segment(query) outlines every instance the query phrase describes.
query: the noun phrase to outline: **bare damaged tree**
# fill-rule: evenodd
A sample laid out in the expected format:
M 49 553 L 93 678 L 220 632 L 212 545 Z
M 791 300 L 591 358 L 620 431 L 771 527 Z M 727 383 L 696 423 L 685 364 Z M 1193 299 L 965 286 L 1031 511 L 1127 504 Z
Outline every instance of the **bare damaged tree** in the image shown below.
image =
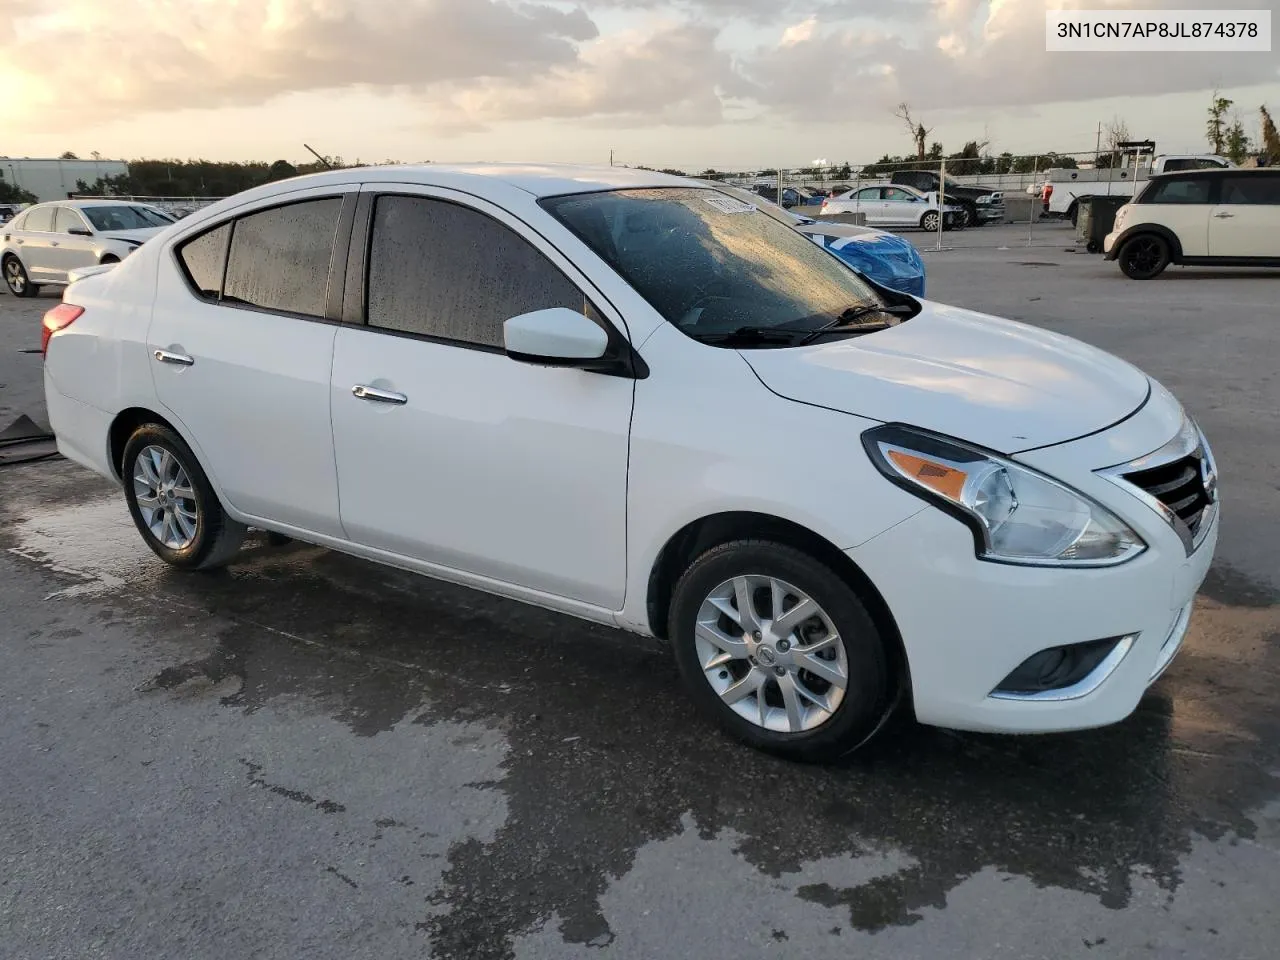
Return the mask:
M 909 103 L 901 102 L 894 115 L 905 122 L 916 145 L 917 159 L 922 160 L 926 159 L 926 149 L 927 137 L 933 128 L 927 128 L 921 123 L 917 123 L 911 116 Z

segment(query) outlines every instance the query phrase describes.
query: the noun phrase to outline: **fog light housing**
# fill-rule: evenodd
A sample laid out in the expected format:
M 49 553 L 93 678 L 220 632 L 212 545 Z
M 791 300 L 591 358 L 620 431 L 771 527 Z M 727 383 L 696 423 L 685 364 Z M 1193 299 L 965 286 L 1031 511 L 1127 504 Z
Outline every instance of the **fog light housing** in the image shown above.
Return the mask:
M 1030 656 L 999 683 L 989 696 L 999 699 L 1026 700 L 1063 700 L 1080 698 L 1092 692 L 1116 669 L 1136 640 L 1135 634 L 1048 648 Z

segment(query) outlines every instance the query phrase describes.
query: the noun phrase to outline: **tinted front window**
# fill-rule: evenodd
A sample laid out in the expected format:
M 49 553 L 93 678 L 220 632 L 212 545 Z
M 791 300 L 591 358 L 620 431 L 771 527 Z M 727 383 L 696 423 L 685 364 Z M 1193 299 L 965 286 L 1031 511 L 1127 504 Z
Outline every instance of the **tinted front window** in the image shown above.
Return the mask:
M 65 207 L 61 207 L 57 209 L 54 228 L 57 233 L 69 233 L 72 228 L 87 229 L 87 226 L 81 217 L 75 210 Z
M 544 207 L 576 234 L 670 322 L 691 336 L 720 335 L 744 328 L 778 327 L 809 330 L 837 319 L 850 308 L 879 303 L 873 291 L 839 261 L 803 235 L 762 214 L 752 206 L 708 190 L 679 188 L 618 191 L 543 199 Z
M 44 232 L 52 232 L 53 228 L 55 207 L 35 207 L 28 211 L 21 228 L 27 231 Z
M 1224 204 L 1259 205 L 1280 205 L 1280 175 L 1256 174 L 1224 178 L 1222 185 L 1220 202 Z
M 1212 180 L 1205 177 L 1181 179 L 1177 178 L 1163 179 L 1152 183 L 1143 194 L 1141 202 L 1155 204 L 1208 204 Z
M 268 309 L 319 317 L 324 315 L 329 269 L 335 231 L 342 205 L 341 198 L 326 198 L 278 207 L 245 216 L 235 222 L 224 287 L 224 300 Z
M 224 264 L 226 259 L 226 245 L 231 232 L 231 224 L 224 224 L 185 243 L 179 248 L 178 255 L 191 283 L 202 296 L 216 299 L 221 291 Z
M 385 196 L 377 200 L 372 232 L 368 287 L 368 322 L 373 326 L 481 346 L 503 347 L 503 322 L 521 314 L 554 307 L 566 307 L 579 311 L 587 310 L 584 294 L 544 256 L 508 227 L 474 210 L 449 202 L 417 197 Z

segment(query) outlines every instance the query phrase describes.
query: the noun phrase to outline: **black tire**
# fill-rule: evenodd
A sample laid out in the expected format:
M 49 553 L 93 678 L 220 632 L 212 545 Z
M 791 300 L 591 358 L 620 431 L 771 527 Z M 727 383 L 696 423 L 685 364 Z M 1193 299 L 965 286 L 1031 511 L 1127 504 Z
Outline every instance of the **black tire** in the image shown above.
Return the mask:
M 184 570 L 207 570 L 223 566 L 236 555 L 247 532 L 246 527 L 227 516 L 197 459 L 185 441 L 168 427 L 156 422 L 138 427 L 129 438 L 123 454 L 121 472 L 130 513 L 145 542 L 166 563 Z M 139 504 L 139 488 L 147 485 L 141 478 L 146 471 L 138 465 L 139 455 L 149 448 L 157 448 L 175 459 L 187 476 L 193 497 L 173 500 L 174 505 L 191 504 L 184 509 L 194 514 L 194 534 L 188 542 L 176 547 L 165 543 L 150 528 Z
M 120 263 L 120 258 L 112 254 L 107 254 L 102 257 L 100 261 L 100 265 L 106 265 Z
M 1171 261 L 1171 251 L 1168 243 L 1163 237 L 1153 233 L 1143 233 L 1128 238 L 1120 248 L 1117 258 L 1122 272 L 1131 279 L 1140 280 L 1148 280 L 1154 278 L 1164 271 Z
M 893 672 L 884 639 L 856 591 L 833 570 L 800 550 L 770 541 L 742 540 L 714 547 L 697 558 L 685 571 L 674 588 L 668 627 L 676 662 L 688 691 L 699 708 L 735 738 L 752 747 L 797 760 L 826 762 L 857 749 L 878 731 L 896 703 Z M 762 576 L 784 581 L 810 596 L 830 619 L 843 649 L 848 671 L 843 699 L 827 719 L 810 729 L 797 732 L 771 731 L 733 711 L 715 690 L 700 660 L 696 642 L 697 620 L 703 604 L 717 587 L 739 576 Z M 766 699 L 780 699 L 781 692 L 772 680 Z M 743 672 L 751 670 L 743 659 L 728 667 Z M 723 680 L 728 670 L 718 672 Z
M 978 225 L 979 221 L 976 207 L 968 204 L 963 204 L 961 218 L 958 225 L 960 229 L 966 229 Z
M 1102 247 L 1101 243 L 1096 240 L 1089 240 L 1086 244 L 1086 251 L 1091 254 L 1101 253 Z
M 38 285 L 32 284 L 20 260 L 15 256 L 11 254 L 5 257 L 0 268 L 2 268 L 6 285 L 11 293 L 16 297 L 22 298 L 33 297 L 37 295 L 40 289 Z
M 920 228 L 928 232 L 936 232 L 938 228 L 938 223 L 939 213 L 930 211 L 923 214 L 920 221 Z

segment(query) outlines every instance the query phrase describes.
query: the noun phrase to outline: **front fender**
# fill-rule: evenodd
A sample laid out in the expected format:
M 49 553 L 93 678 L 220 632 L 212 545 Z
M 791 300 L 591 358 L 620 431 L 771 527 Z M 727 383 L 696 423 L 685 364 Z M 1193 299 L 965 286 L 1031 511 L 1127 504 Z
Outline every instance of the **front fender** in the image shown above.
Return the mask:
M 1105 254 L 1104 259 L 1110 261 L 1117 259 L 1119 250 L 1127 240 L 1136 235 L 1143 234 L 1154 234 L 1159 236 L 1169 244 L 1171 255 L 1171 262 L 1176 264 L 1181 262 L 1183 253 L 1180 242 L 1175 232 L 1160 224 L 1146 223 L 1138 223 L 1124 230 L 1116 239 L 1110 252 Z

